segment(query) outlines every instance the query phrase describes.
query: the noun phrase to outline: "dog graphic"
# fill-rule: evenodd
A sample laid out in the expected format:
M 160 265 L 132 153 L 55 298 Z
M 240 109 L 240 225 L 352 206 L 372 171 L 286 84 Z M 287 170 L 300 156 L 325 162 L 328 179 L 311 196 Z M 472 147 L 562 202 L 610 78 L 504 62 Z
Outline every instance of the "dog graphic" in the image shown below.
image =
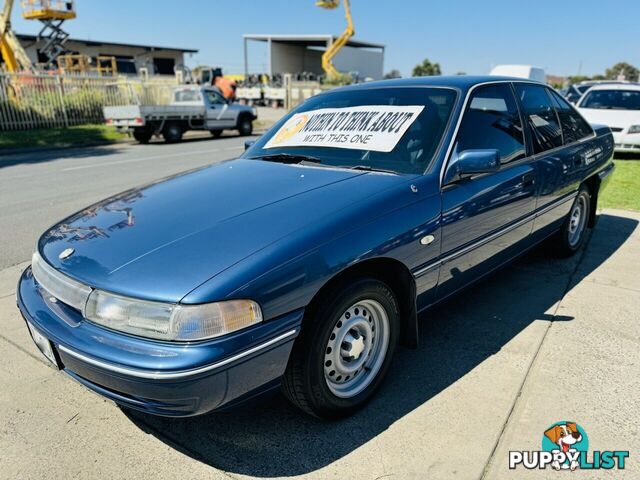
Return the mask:
M 576 452 L 576 448 L 571 448 L 578 442 L 582 441 L 582 436 L 577 427 L 576 423 L 566 423 L 554 426 L 545 431 L 544 435 L 548 438 L 555 444 L 559 446 L 559 450 L 566 454 L 568 452 Z M 572 471 L 579 467 L 579 463 L 575 460 L 570 462 L 570 465 L 563 464 L 562 467 L 557 460 L 552 463 L 552 467 L 556 470 L 565 469 L 569 468 Z

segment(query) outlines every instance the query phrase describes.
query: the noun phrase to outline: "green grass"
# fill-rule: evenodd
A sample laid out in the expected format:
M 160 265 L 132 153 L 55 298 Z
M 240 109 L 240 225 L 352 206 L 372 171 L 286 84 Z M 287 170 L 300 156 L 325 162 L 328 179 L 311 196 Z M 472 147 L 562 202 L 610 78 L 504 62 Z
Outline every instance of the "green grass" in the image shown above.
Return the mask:
M 615 159 L 616 168 L 612 178 L 599 201 L 599 207 L 631 210 L 640 211 L 640 158 Z
M 0 150 L 7 149 L 34 147 L 50 147 L 55 148 L 68 146 L 112 143 L 126 137 L 126 135 L 118 132 L 114 128 L 103 125 L 84 125 L 67 128 L 41 129 L 24 131 L 6 132 L 0 132 Z

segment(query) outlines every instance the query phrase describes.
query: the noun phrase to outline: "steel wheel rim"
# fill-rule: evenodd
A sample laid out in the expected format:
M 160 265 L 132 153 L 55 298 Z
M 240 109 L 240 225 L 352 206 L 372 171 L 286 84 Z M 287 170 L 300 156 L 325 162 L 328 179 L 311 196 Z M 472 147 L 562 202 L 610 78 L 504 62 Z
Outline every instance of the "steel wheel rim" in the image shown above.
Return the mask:
M 366 299 L 357 302 L 345 311 L 335 323 L 325 348 L 324 365 L 325 380 L 328 387 L 333 394 L 341 398 L 350 398 L 356 396 L 369 386 L 376 377 L 384 362 L 389 344 L 389 319 L 385 308 L 377 301 L 370 299 Z
M 583 195 L 580 195 L 577 199 L 571 211 L 569 219 L 569 226 L 568 230 L 569 234 L 569 243 L 572 247 L 576 246 L 579 242 L 586 224 L 586 212 L 587 204 Z

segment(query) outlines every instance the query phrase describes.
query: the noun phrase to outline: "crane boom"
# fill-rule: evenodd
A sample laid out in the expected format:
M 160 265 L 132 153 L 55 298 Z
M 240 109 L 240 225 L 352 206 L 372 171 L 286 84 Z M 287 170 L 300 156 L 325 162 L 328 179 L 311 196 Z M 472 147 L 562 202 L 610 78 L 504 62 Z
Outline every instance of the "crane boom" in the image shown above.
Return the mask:
M 324 53 L 322 57 L 322 67 L 328 77 L 335 77 L 339 76 L 339 72 L 335 67 L 332 62 L 333 59 L 337 54 L 348 42 L 353 36 L 355 31 L 350 9 L 350 0 L 344 0 L 345 16 L 347 23 L 347 27 L 337 40 L 330 45 Z M 340 0 L 317 0 L 316 5 L 323 8 L 332 9 L 339 7 Z
M 10 72 L 29 71 L 33 71 L 33 66 L 28 56 L 11 28 L 11 16 L 14 0 L 5 0 L 2 11 L 0 14 L 0 54 Z

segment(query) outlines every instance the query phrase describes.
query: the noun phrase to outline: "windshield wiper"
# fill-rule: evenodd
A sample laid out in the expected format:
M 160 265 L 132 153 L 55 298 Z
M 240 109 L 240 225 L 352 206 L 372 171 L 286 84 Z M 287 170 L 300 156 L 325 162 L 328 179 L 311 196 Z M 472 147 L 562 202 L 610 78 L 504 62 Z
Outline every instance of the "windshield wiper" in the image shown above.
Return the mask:
M 354 170 L 370 171 L 388 173 L 398 175 L 398 172 L 392 170 L 380 168 L 372 167 L 368 165 L 356 165 L 354 166 L 341 166 L 338 168 L 344 168 Z
M 320 159 L 316 157 L 308 155 L 300 154 L 277 153 L 275 154 L 270 154 L 257 156 L 253 157 L 249 157 L 249 159 L 259 159 L 268 161 L 272 161 L 291 164 L 305 162 L 318 163 L 322 163 Z

